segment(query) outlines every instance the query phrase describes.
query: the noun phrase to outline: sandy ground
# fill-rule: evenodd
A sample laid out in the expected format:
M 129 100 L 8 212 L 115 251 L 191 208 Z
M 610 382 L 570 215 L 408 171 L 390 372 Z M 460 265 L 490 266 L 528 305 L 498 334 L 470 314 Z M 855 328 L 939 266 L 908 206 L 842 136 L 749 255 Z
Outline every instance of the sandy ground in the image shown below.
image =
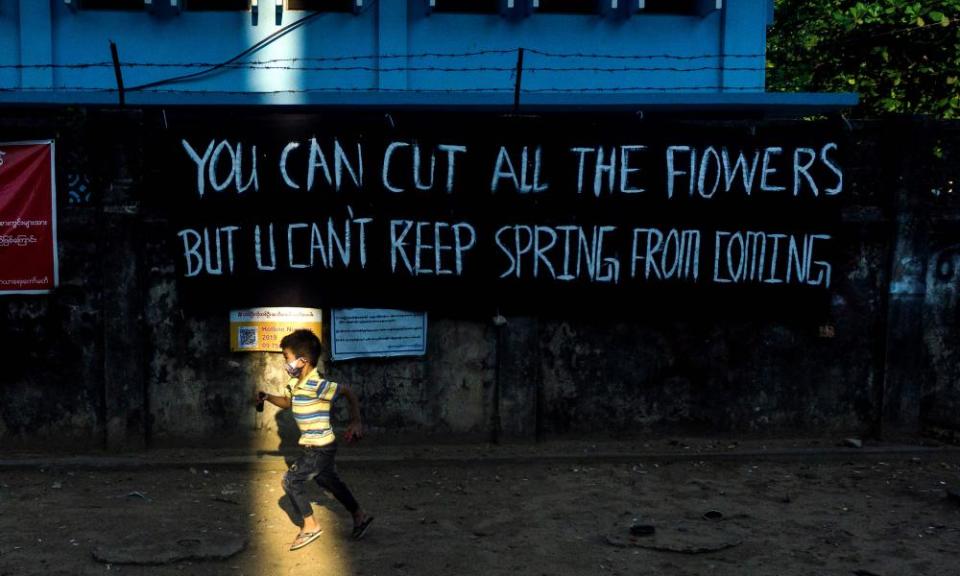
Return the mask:
M 535 448 L 520 454 L 506 453 L 498 457 L 382 460 L 340 458 L 341 474 L 376 520 L 365 540 L 349 541 L 350 519 L 338 504 L 314 485 L 315 510 L 325 531 L 320 540 L 297 552 L 287 550 L 296 532 L 280 486 L 285 463 L 278 457 L 251 466 L 187 465 L 183 468 L 93 469 L 70 464 L 34 469 L 0 471 L 0 576 L 125 574 L 138 575 L 481 575 L 513 574 L 554 575 L 616 574 L 631 575 L 960 575 L 960 502 L 947 492 L 960 486 L 960 452 L 804 454 L 774 458 L 747 455 L 698 459 L 697 454 L 605 457 L 602 453 L 539 458 Z M 189 549 L 200 555 L 219 544 L 243 543 L 245 549 L 225 560 L 162 560 L 163 554 Z M 146 566 L 100 562 L 93 553 L 167 562 Z M 652 524 L 655 535 L 630 537 L 631 525 Z M 710 510 L 720 513 L 716 520 L 703 518 Z

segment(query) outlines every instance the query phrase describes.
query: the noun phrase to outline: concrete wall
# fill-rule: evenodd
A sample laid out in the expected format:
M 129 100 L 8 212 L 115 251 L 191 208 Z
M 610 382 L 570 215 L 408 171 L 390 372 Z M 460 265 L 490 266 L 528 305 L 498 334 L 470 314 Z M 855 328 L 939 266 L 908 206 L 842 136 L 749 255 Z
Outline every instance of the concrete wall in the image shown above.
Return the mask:
M 957 319 L 960 273 L 959 201 L 955 190 L 960 142 L 958 125 L 889 122 L 852 125 L 855 149 L 844 165 L 850 185 L 842 228 L 842 251 L 827 325 L 800 320 L 640 320 L 509 317 L 504 327 L 466 315 L 430 316 L 428 353 L 423 358 L 326 363 L 328 376 L 353 385 L 361 394 L 366 425 L 383 440 L 414 438 L 452 439 L 527 438 L 593 433 L 633 436 L 660 430 L 711 434 L 732 431 L 766 433 L 915 432 L 929 426 L 960 430 L 960 330 Z M 0 120 L 5 139 L 57 138 L 61 287 L 49 296 L 0 297 L 0 349 L 6 362 L 0 381 L 5 396 L 0 406 L 0 438 L 6 447 L 22 444 L 122 448 L 199 443 L 275 447 L 291 440 L 292 422 L 269 408 L 259 421 L 248 400 L 257 385 L 282 386 L 282 363 L 278 354 L 229 354 L 227 320 L 221 313 L 184 313 L 173 264 L 164 255 L 165 222 L 141 208 L 143 180 L 141 113 L 69 109 L 7 111 Z
M 935 148 L 940 159 L 934 172 L 922 181 L 920 195 L 927 207 L 921 217 L 920 226 L 927 232 L 924 236 L 925 245 L 922 253 L 925 258 L 916 263 L 916 275 L 922 286 L 922 314 L 919 321 L 923 337 L 923 389 L 919 402 L 922 421 L 932 429 L 943 429 L 956 432 L 960 427 L 960 375 L 958 371 L 960 356 L 960 270 L 960 244 L 957 237 L 957 224 L 960 211 L 960 161 L 960 133 L 956 124 L 928 139 L 927 145 Z M 954 434 L 954 438 L 960 438 L 960 434 Z
M 97 167 L 85 153 L 87 137 L 85 115 L 75 111 L 47 110 L 25 115 L 5 115 L 0 122 L 5 141 L 57 138 L 60 146 L 58 174 L 58 211 L 61 284 L 55 295 L 41 298 L 16 296 L 0 298 L 0 347 L 5 367 L 0 383 L 5 399 L 0 405 L 0 436 L 6 439 L 56 438 L 61 443 L 95 446 L 104 444 L 104 317 L 102 263 L 104 256 L 104 236 L 99 225 L 101 214 L 98 203 L 72 204 L 67 188 L 67 175 L 79 172 L 92 173 Z M 111 184 L 101 181 L 97 186 L 101 191 Z

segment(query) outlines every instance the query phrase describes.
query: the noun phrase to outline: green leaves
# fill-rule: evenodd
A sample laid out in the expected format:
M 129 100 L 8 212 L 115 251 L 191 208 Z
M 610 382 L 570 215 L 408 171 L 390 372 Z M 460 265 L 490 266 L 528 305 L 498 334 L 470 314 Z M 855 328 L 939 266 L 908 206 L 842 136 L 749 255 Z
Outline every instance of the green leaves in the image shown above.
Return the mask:
M 772 91 L 810 92 L 859 91 L 862 104 L 856 112 L 863 116 L 877 116 L 894 113 L 927 114 L 945 118 L 960 118 L 960 0 L 931 0 L 923 2 L 906 2 L 902 0 L 876 0 L 868 2 L 849 0 L 776 0 L 776 21 L 768 35 L 768 89 Z

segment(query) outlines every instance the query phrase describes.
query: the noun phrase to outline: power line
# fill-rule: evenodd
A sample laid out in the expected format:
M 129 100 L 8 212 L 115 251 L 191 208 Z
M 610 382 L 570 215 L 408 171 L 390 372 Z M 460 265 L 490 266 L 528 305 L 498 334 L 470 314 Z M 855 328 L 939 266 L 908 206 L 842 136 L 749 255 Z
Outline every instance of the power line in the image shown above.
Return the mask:
M 220 64 L 213 66 L 208 69 L 193 73 L 151 82 L 128 88 L 127 91 L 138 91 L 168 84 L 184 82 L 208 75 L 224 68 L 228 65 L 248 55 L 256 52 L 274 41 L 303 26 L 323 14 L 322 12 L 315 12 L 279 29 L 233 57 Z

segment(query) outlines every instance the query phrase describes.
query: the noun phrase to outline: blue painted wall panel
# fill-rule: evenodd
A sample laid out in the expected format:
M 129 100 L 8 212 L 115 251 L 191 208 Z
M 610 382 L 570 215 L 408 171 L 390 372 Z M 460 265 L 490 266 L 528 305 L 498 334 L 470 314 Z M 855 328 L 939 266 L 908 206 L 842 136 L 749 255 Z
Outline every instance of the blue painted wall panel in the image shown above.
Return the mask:
M 517 20 L 491 14 L 425 14 L 419 0 L 369 3 L 361 14 L 324 13 L 243 60 L 263 64 L 222 70 L 190 81 L 167 85 L 148 93 L 129 93 L 127 101 L 172 104 L 197 101 L 193 93 L 207 94 L 209 103 L 243 102 L 278 103 L 320 103 L 348 99 L 350 94 L 383 91 L 373 99 L 387 104 L 409 100 L 396 98 L 397 91 L 437 91 L 463 95 L 465 91 L 495 91 L 512 97 L 518 46 L 526 48 L 522 88 L 526 99 L 555 92 L 571 95 L 570 101 L 590 104 L 600 95 L 651 93 L 736 93 L 763 92 L 766 26 L 769 22 L 769 0 L 725 0 L 724 9 L 701 16 L 636 14 L 628 18 L 593 15 L 534 14 Z M 276 23 L 273 0 L 261 0 L 262 7 L 255 24 L 250 12 L 97 11 L 67 8 L 61 0 L 0 0 L 0 64 L 53 63 L 59 67 L 53 70 L 32 69 L 22 75 L 14 69 L 0 69 L 0 80 L 5 88 L 29 87 L 46 91 L 4 95 L 0 101 L 115 102 L 115 77 L 110 60 L 109 40 L 118 44 L 126 88 L 202 70 L 197 64 L 221 63 L 312 12 L 283 11 L 281 26 Z M 425 55 L 486 52 L 450 58 Z M 102 65 L 85 68 L 61 67 L 92 62 Z
M 702 18 L 694 16 L 639 15 L 624 19 L 587 15 L 538 14 L 524 19 L 510 19 L 495 15 L 461 14 L 406 15 L 398 21 L 407 33 L 406 49 L 411 53 L 452 53 L 525 47 L 551 52 L 585 52 L 611 54 L 664 54 L 685 55 L 718 54 L 720 45 L 721 14 L 716 12 Z M 221 62 L 278 29 L 272 11 L 262 10 L 255 27 L 247 12 L 183 12 L 177 16 L 159 16 L 152 13 L 73 10 L 53 1 L 54 60 L 59 63 L 101 62 L 109 60 L 108 40 L 117 41 L 123 62 L 140 63 Z M 390 42 L 403 31 L 385 34 L 378 30 L 378 13 L 384 12 L 375 6 L 361 15 L 327 13 L 256 54 L 255 59 L 376 55 L 381 44 L 403 47 L 403 42 Z M 512 71 L 442 71 L 416 70 L 425 67 L 464 68 L 483 67 L 512 68 L 516 60 L 513 54 L 455 59 L 392 59 L 383 61 L 307 62 L 308 66 L 334 65 L 396 68 L 413 67 L 405 76 L 408 87 L 420 89 L 513 88 Z M 287 90 L 327 88 L 376 88 L 379 76 L 375 71 L 235 70 L 180 87 L 192 90 Z M 625 73 L 582 71 L 531 71 L 526 75 L 532 89 L 643 86 L 716 86 L 719 75 L 714 72 L 680 72 L 673 70 L 629 71 Z M 559 59 L 530 55 L 530 67 L 573 68 L 671 67 L 672 60 Z M 112 87 L 114 82 L 111 69 L 59 70 L 55 79 L 60 86 Z M 128 86 L 196 69 L 125 67 L 124 76 Z M 717 67 L 720 58 L 685 62 L 680 67 Z M 309 13 L 284 12 L 284 25 L 293 22 Z M 756 23 L 763 25 L 765 11 L 757 11 Z
M 21 70 L 21 85 L 26 88 L 42 88 L 50 85 L 53 77 L 53 70 L 41 66 L 52 61 L 50 24 L 51 20 L 50 7 L 46 2 L 38 2 L 27 4 L 30 8 L 25 10 L 25 4 L 21 1 L 19 13 L 20 64 L 28 66 Z
M 15 65 L 20 63 L 20 37 L 19 8 L 17 0 L 0 0 L 0 64 L 7 65 Z M 20 72 L 15 68 L 0 68 L 0 89 L 8 89 L 20 86 Z
M 724 55 L 723 83 L 725 87 L 746 88 L 755 91 L 763 91 L 765 82 L 764 68 L 765 64 L 766 27 L 769 15 L 763 10 L 744 2 L 728 2 L 723 13 L 723 20 L 721 36 L 721 51 Z M 748 57 L 744 55 L 757 55 Z

